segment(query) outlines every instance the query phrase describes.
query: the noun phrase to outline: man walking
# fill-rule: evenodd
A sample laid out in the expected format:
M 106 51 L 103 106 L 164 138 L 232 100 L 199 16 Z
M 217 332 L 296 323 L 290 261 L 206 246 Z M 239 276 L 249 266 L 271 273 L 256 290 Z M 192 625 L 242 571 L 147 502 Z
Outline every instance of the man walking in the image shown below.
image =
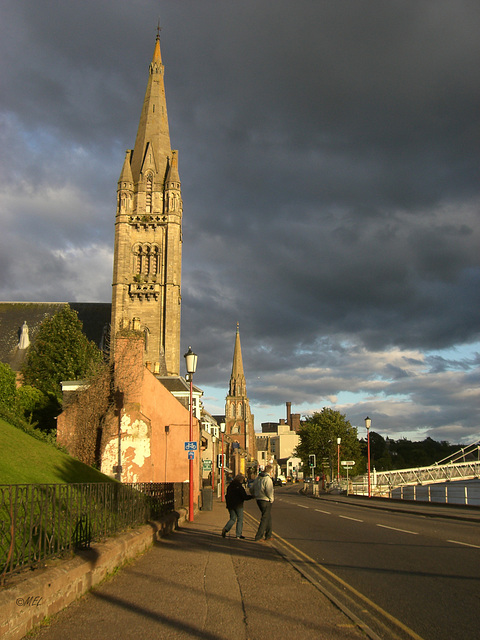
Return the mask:
M 271 511 L 274 498 L 274 491 L 273 482 L 271 477 L 272 465 L 267 465 L 264 470 L 258 475 L 253 484 L 252 492 L 256 500 L 261 513 L 261 518 L 257 532 L 254 539 L 255 542 L 272 539 L 272 522 Z

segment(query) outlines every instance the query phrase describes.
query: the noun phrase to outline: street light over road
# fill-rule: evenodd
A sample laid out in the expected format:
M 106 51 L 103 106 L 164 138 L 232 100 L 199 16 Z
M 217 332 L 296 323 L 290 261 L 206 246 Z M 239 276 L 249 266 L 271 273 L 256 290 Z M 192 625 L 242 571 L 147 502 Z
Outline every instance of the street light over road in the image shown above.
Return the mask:
M 221 436 L 221 470 L 220 468 L 221 476 L 221 501 L 223 502 L 225 501 L 224 480 L 225 482 L 224 475 L 225 458 L 224 451 L 224 437 L 226 429 L 226 424 L 221 422 L 220 426 Z
M 197 364 L 197 355 L 192 350 L 190 345 L 187 354 L 184 354 L 187 374 L 186 379 L 190 383 L 189 422 L 189 441 L 193 442 L 193 374 L 195 373 Z M 193 523 L 194 517 L 194 502 L 193 497 L 194 493 L 193 480 L 193 456 L 189 456 L 189 513 L 188 520 Z
M 340 449 L 341 439 L 339 436 L 337 439 L 337 483 L 340 487 Z
M 370 468 L 370 433 L 371 419 L 367 416 L 365 419 L 365 424 L 367 431 L 367 453 L 368 465 L 367 469 L 368 485 L 368 497 L 371 497 L 371 491 Z

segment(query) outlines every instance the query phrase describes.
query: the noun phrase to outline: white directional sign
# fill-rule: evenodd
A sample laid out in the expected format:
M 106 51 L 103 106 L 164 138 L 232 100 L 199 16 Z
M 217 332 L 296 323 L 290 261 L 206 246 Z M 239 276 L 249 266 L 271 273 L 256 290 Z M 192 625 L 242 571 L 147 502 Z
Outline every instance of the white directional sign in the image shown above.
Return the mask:
M 347 467 L 353 467 L 355 465 L 355 461 L 341 461 L 341 465 Z

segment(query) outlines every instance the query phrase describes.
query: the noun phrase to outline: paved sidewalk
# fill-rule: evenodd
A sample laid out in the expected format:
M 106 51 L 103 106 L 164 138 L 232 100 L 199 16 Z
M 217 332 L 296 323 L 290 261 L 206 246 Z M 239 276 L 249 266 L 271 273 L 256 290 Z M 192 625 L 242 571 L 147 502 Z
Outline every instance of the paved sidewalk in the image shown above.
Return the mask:
M 134 562 L 123 568 L 113 577 L 56 616 L 44 627 L 33 633 L 35 639 L 60 640 L 71 638 L 78 640 L 119 640 L 134 638 L 149 640 L 197 638 L 208 640 L 281 640 L 300 637 L 304 640 L 352 640 L 365 638 L 364 634 L 320 592 L 284 560 L 269 542 L 253 543 L 255 528 L 247 517 L 244 526 L 245 541 L 234 538 L 234 528 L 224 540 L 219 533 L 229 517 L 223 503 L 214 499 L 213 511 L 201 511 L 192 523 L 184 522 L 178 531 L 163 539 Z

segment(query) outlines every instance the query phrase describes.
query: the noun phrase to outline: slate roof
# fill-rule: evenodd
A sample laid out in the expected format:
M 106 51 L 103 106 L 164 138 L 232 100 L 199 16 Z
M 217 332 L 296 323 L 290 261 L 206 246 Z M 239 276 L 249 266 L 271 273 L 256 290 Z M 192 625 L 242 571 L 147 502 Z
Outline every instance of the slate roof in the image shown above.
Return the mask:
M 91 340 L 101 348 L 111 320 L 111 303 L 55 302 L 0 302 L 0 361 L 9 364 L 14 371 L 20 371 L 26 353 L 24 349 L 17 349 L 22 325 L 26 321 L 29 331 L 30 344 L 34 342 L 41 323 L 46 317 L 51 316 L 58 312 L 61 308 L 67 304 L 78 313 L 79 320 L 83 323 L 83 331 L 89 340 Z
M 157 379 L 172 393 L 177 392 L 185 392 L 189 393 L 190 386 L 183 377 L 179 376 L 164 376 L 156 375 Z M 192 391 L 198 393 L 203 393 L 202 390 L 194 385 L 192 385 Z

